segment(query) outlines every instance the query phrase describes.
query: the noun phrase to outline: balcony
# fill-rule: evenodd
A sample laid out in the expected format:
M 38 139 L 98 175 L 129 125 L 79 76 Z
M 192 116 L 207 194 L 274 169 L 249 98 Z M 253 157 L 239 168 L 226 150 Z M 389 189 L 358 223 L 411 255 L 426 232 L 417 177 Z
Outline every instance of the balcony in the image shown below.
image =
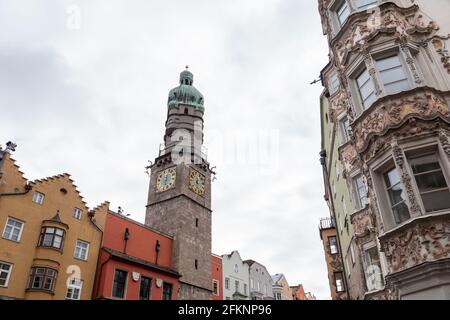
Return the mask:
M 441 118 L 450 123 L 450 109 L 447 101 L 450 97 L 450 92 L 444 92 L 428 87 L 422 87 L 381 98 L 377 101 L 367 110 L 362 113 L 360 117 L 356 119 L 352 125 L 352 130 L 354 135 L 356 150 L 360 153 L 365 151 L 375 138 L 385 135 L 391 129 L 399 128 L 409 120 L 413 118 L 425 120 L 432 120 Z

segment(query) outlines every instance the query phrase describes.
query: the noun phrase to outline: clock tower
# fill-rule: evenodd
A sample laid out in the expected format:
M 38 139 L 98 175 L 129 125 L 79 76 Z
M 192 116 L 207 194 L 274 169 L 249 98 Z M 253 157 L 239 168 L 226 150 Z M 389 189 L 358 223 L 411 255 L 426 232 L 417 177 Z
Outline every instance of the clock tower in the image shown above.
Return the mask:
M 203 96 L 193 85 L 193 74 L 187 69 L 180 74 L 180 85 L 170 91 L 168 101 L 167 121 L 165 126 L 164 145 L 160 147 L 159 155 L 151 166 L 150 182 L 146 218 L 146 224 L 159 231 L 170 234 L 174 237 L 173 260 L 174 269 L 181 274 L 178 298 L 182 300 L 212 300 L 211 249 L 211 176 L 212 172 L 203 149 L 203 128 L 204 100 Z

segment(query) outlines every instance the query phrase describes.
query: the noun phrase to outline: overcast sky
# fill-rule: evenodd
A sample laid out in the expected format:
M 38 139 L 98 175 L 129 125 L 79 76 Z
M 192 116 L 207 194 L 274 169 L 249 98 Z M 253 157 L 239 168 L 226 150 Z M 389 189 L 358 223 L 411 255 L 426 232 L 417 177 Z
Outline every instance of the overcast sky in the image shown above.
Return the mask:
M 291 285 L 302 284 L 320 298 L 328 298 L 330 294 L 323 251 L 318 231 L 319 218 L 329 215 L 323 197 L 322 173 L 319 161 L 320 141 L 319 96 L 322 90 L 320 84 L 310 85 L 327 62 L 327 44 L 322 32 L 316 1 L 292 0 L 150 0 L 110 0 L 34 1 L 0 0 L 0 144 L 12 140 L 19 144 L 14 156 L 29 180 L 66 172 L 70 173 L 91 208 L 108 199 L 113 210 L 120 206 L 135 219 L 144 222 L 148 183 L 144 167 L 156 157 L 163 137 L 169 90 L 178 85 L 180 71 L 188 64 L 194 75 L 194 85 L 205 95 L 205 142 L 210 163 L 217 168 L 217 179 L 213 184 L 213 251 L 219 255 L 238 249 L 244 259 L 253 259 L 265 264 L 271 274 L 284 273 Z M 238 140 L 249 150 L 271 149 L 270 156 L 240 157 L 233 145 Z M 259 148 L 251 149 L 257 141 Z

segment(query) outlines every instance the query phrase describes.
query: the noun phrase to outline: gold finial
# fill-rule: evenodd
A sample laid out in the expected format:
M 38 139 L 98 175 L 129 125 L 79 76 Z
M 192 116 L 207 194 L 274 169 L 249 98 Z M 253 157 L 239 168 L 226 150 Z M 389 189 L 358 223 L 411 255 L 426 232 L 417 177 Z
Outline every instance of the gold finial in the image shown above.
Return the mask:
M 189 65 L 186 65 L 186 70 L 190 69 L 189 68 Z

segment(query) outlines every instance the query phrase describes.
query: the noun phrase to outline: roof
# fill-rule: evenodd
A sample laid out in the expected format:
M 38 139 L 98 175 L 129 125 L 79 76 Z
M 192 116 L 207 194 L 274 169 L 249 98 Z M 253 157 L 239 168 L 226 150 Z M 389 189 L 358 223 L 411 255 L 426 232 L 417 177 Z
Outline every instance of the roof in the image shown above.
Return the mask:
M 271 276 L 274 283 L 275 284 L 283 278 L 285 276 L 282 274 L 276 274 Z
M 243 262 L 249 265 L 250 266 L 251 266 L 255 263 L 257 262 L 253 260 L 247 260 L 243 261 Z
M 145 260 L 128 255 L 112 249 L 105 247 L 102 248 L 102 249 L 115 258 L 143 266 L 148 268 L 168 274 L 179 278 L 182 275 L 177 272 L 171 269 L 154 264 Z

